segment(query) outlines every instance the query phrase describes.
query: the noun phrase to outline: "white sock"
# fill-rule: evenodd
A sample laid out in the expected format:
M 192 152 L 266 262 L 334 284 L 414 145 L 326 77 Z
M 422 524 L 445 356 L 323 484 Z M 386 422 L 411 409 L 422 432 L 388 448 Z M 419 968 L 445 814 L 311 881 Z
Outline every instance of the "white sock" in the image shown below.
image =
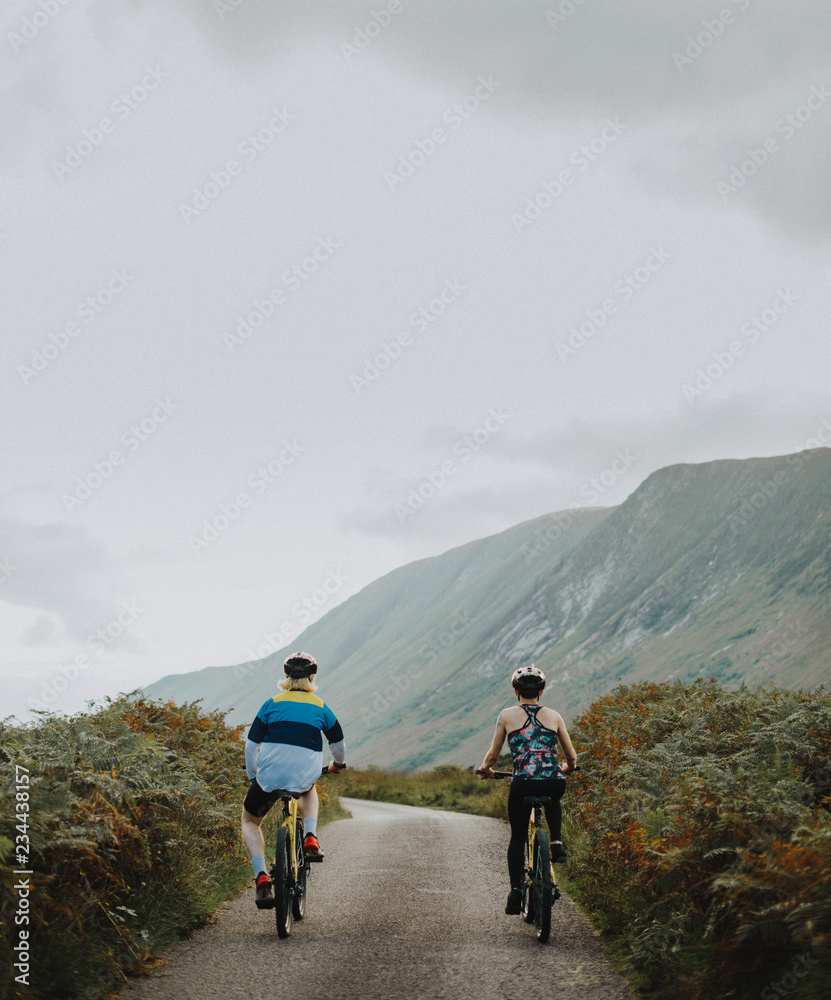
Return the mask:
M 251 858 L 251 863 L 253 867 L 255 875 L 255 879 L 259 874 L 267 872 L 264 856 L 261 855 Z
M 307 817 L 303 819 L 304 829 L 304 836 L 308 836 L 310 834 L 316 834 L 317 817 Z

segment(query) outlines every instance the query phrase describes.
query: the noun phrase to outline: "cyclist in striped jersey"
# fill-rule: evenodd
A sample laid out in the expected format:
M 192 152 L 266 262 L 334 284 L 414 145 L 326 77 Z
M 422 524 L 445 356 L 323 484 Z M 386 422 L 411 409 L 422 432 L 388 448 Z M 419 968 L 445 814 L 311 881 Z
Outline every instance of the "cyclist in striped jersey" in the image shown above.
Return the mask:
M 309 653 L 297 652 L 288 657 L 284 663 L 285 679 L 278 684 L 283 693 L 264 702 L 251 726 L 246 740 L 245 761 L 250 784 L 242 808 L 242 834 L 256 877 L 255 901 L 260 908 L 267 908 L 274 899 L 266 867 L 264 840 L 260 826 L 264 817 L 278 799 L 287 792 L 298 798 L 298 812 L 304 823 L 304 853 L 308 861 L 322 861 L 324 856 L 316 835 L 318 799 L 315 783 L 322 771 L 323 749 L 321 733 L 327 737 L 333 759 L 327 770 L 334 772 L 345 767 L 345 747 L 342 729 L 332 710 L 313 693 L 317 662 Z
M 480 769 L 481 773 L 493 775 L 493 767 L 501 753 L 506 737 L 513 757 L 513 771 L 508 801 L 508 811 L 511 833 L 507 856 L 511 888 L 505 913 L 520 913 L 524 855 L 531 807 L 524 802 L 526 796 L 550 797 L 551 802 L 545 809 L 551 837 L 551 861 L 566 861 L 567 851 L 561 840 L 562 812 L 560 802 L 566 783 L 564 776 L 576 768 L 577 758 L 562 717 L 551 709 L 538 704 L 546 682 L 545 674 L 533 664 L 514 671 L 511 682 L 519 704 L 504 710 L 499 715 L 493 741 Z M 557 759 L 558 739 L 568 764 L 562 769 Z

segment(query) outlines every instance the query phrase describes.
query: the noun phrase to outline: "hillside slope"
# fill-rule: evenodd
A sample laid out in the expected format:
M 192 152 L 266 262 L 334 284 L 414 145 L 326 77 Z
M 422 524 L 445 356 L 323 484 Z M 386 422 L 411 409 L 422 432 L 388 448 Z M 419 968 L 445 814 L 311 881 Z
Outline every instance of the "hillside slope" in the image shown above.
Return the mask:
M 511 700 L 506 678 L 518 664 L 535 659 L 549 674 L 548 701 L 569 717 L 619 681 L 712 676 L 729 683 L 773 681 L 794 687 L 813 687 L 827 679 L 831 637 L 827 614 L 831 576 L 831 449 L 820 449 L 793 456 L 672 466 L 653 473 L 619 508 L 562 511 L 396 570 L 354 595 L 294 640 L 290 649 L 309 648 L 321 661 L 321 692 L 343 720 L 353 762 L 410 767 L 446 762 L 478 763 L 487 745 L 497 711 Z M 287 647 L 259 662 L 164 678 L 147 688 L 147 695 L 182 700 L 202 697 L 206 708 L 233 709 L 232 719 L 250 720 L 264 699 L 273 693 Z

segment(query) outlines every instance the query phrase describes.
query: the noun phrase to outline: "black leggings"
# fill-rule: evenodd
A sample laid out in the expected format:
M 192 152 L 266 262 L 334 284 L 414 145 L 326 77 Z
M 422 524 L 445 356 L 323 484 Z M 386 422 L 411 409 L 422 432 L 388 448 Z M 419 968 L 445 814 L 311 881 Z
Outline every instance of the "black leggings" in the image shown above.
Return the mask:
M 509 873 L 512 888 L 521 888 L 523 880 L 524 848 L 527 838 L 531 807 L 523 801 L 526 796 L 549 797 L 552 802 L 544 808 L 552 841 L 560 841 L 561 835 L 562 812 L 560 801 L 566 786 L 566 778 L 526 779 L 511 780 L 508 802 L 508 814 L 511 830 L 511 837 L 507 854 Z

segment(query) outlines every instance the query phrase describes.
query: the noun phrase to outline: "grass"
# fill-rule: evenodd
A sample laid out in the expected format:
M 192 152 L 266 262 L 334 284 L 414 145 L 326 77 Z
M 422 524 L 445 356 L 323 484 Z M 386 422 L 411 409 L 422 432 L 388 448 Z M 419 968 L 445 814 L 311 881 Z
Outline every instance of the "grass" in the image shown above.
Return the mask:
M 205 923 L 223 903 L 239 894 L 252 880 L 252 871 L 241 840 L 238 817 L 247 779 L 240 768 L 243 757 L 241 730 L 225 725 L 222 712 L 203 712 L 197 704 L 153 703 L 134 693 L 71 717 L 44 713 L 28 725 L 0 724 L 0 782 L 4 792 L 0 811 L 0 999 L 25 1000 L 99 1000 L 133 976 L 153 968 L 162 952 L 191 930 Z M 30 933 L 31 972 L 28 983 L 15 981 L 14 952 L 22 928 Z M 13 872 L 20 867 L 33 870 L 28 923 L 15 924 L 21 906 Z M 15 813 L 17 766 L 28 769 L 28 819 L 25 831 Z M 321 824 L 345 813 L 323 783 L 321 787 Z M 277 819 L 271 812 L 265 831 L 272 853 Z
M 824 690 L 808 693 L 770 687 L 729 691 L 714 682 L 624 685 L 594 702 L 569 729 L 581 761 L 564 800 L 563 836 L 571 859 L 559 879 L 599 931 L 609 959 L 641 995 L 659 1000 L 774 1000 L 822 1000 L 831 994 L 831 698 Z M 352 796 L 463 811 L 504 819 L 507 790 L 503 783 L 481 781 L 469 770 L 443 766 L 427 772 L 352 771 L 341 791 Z
M 346 769 L 339 777 L 339 793 L 343 796 L 465 812 L 507 820 L 507 783 L 481 780 L 472 770 L 448 765 L 440 765 L 430 771 L 416 772 L 401 770 L 386 771 L 373 766 L 363 770 Z

